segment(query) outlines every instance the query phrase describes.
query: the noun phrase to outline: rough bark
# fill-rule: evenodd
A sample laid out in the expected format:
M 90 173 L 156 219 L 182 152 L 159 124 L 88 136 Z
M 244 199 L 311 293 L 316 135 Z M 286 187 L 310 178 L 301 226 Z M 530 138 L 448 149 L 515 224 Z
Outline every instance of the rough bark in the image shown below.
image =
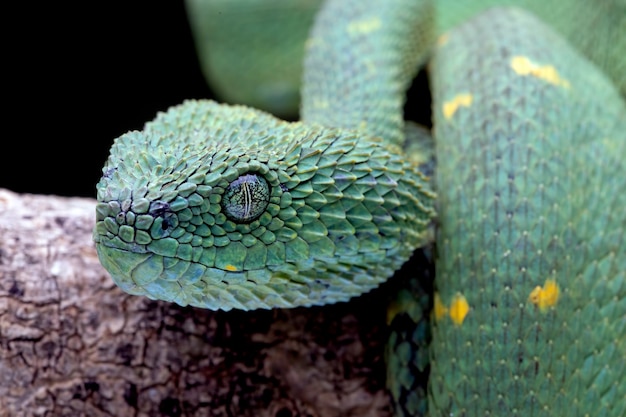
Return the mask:
M 0 189 L 0 416 L 271 416 L 275 417 L 316 416 L 384 416 L 389 414 L 388 396 L 384 390 L 384 325 L 385 305 L 378 291 L 347 303 L 317 308 L 247 312 L 216 312 L 180 306 L 125 294 L 116 287 L 100 265 L 91 238 L 95 206 L 95 200 L 17 194 Z

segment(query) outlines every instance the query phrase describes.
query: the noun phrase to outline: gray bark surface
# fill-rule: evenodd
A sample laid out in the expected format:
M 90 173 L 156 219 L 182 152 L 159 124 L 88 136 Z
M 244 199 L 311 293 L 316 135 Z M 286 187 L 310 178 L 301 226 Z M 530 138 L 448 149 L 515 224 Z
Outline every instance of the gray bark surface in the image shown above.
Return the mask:
M 18 194 L 0 188 L 0 416 L 266 416 L 281 417 L 384 416 L 389 414 L 388 396 L 384 390 L 385 303 L 375 291 L 349 303 L 316 308 L 246 312 L 217 312 L 180 306 L 128 295 L 117 288 L 99 263 L 91 237 L 95 216 L 95 200 L 49 196 Z

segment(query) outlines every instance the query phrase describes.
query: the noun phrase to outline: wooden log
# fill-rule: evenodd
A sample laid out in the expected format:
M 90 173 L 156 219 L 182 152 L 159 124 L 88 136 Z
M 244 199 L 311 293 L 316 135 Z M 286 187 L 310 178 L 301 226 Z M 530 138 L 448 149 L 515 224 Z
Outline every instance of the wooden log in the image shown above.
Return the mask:
M 270 416 L 274 417 L 317 416 L 387 416 L 390 411 L 384 380 L 385 302 L 379 290 L 349 302 L 317 308 L 245 312 L 217 312 L 180 306 L 125 294 L 117 288 L 99 263 L 91 237 L 95 216 L 95 199 L 19 194 L 0 189 L 0 416 Z

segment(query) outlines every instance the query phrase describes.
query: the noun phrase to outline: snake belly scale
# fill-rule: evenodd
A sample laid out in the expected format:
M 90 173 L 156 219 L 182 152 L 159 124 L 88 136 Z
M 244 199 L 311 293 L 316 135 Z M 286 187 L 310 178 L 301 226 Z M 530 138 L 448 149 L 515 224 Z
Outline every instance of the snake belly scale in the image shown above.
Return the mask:
M 519 8 L 493 8 L 456 24 L 442 35 L 432 23 L 442 13 L 429 1 L 330 1 L 319 12 L 305 49 L 301 122 L 285 122 L 262 111 L 203 100 L 186 102 L 161 113 L 140 132 L 130 132 L 116 139 L 98 185 L 97 223 L 93 232 L 99 258 L 118 286 L 129 293 L 208 309 L 246 309 L 306 306 L 344 301 L 374 288 L 393 274 L 417 248 L 429 244 L 436 223 L 434 294 L 416 293 L 415 305 L 433 302 L 433 312 L 418 311 L 430 320 L 431 339 L 425 348 L 423 326 L 414 338 L 428 352 L 418 357 L 430 372 L 427 391 L 405 393 L 413 381 L 404 371 L 416 348 L 400 349 L 405 357 L 391 361 L 389 374 L 402 380 L 392 384 L 396 415 L 465 416 L 626 416 L 626 163 L 626 110 L 617 69 L 607 75 L 535 15 Z M 410 128 L 402 118 L 403 95 L 420 64 L 428 58 L 432 90 L 436 172 L 432 178 L 423 174 L 416 158 L 405 154 Z M 596 52 L 592 58 L 614 66 L 614 59 Z

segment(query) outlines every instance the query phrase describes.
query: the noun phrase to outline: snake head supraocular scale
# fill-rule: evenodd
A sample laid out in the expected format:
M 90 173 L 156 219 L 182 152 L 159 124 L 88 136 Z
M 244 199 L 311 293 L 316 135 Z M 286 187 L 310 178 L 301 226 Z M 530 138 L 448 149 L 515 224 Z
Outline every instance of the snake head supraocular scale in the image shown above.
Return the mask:
M 118 286 L 132 294 L 212 309 L 288 307 L 321 304 L 345 300 L 377 286 L 394 273 L 425 240 L 426 229 L 433 214 L 428 179 L 396 149 L 379 138 L 367 137 L 356 131 L 328 128 L 313 124 L 287 123 L 263 112 L 244 107 L 223 105 L 207 101 L 189 101 L 160 114 L 140 132 L 129 132 L 116 140 L 98 186 L 97 223 L 93 233 L 99 258 Z

